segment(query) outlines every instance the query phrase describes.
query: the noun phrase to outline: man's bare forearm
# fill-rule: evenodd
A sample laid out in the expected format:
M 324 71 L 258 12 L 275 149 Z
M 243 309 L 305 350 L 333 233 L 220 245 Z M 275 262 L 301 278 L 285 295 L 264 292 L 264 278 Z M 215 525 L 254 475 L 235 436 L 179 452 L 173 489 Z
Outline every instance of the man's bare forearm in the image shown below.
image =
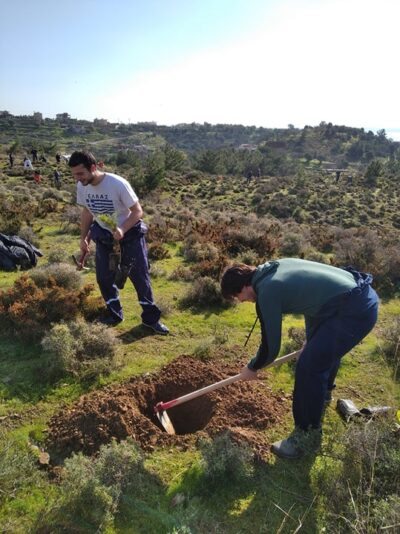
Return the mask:
M 143 211 L 138 201 L 132 208 L 131 206 L 131 212 L 129 216 L 124 222 L 121 226 L 122 231 L 125 233 L 135 225 L 141 219 L 143 215 Z
M 85 240 L 87 238 L 89 231 L 91 225 L 93 221 L 93 216 L 90 212 L 90 211 L 85 208 L 82 210 L 81 217 L 81 240 Z

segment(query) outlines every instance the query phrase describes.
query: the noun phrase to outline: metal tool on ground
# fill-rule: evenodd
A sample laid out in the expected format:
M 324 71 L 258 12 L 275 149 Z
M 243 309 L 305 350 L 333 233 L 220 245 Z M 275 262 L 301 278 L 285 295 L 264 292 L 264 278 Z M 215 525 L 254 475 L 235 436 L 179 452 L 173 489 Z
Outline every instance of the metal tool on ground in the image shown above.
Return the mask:
M 155 405 L 154 410 L 161 424 L 168 434 L 175 434 L 175 429 L 166 411 L 168 409 L 177 406 L 220 388 L 224 387 L 241 379 L 242 376 L 240 372 L 239 374 L 232 376 L 210 385 L 177 398 L 166 402 L 160 402 Z M 265 369 L 283 364 L 284 363 L 298 357 L 302 351 L 300 350 L 286 355 L 273 361 L 273 362 L 264 368 Z

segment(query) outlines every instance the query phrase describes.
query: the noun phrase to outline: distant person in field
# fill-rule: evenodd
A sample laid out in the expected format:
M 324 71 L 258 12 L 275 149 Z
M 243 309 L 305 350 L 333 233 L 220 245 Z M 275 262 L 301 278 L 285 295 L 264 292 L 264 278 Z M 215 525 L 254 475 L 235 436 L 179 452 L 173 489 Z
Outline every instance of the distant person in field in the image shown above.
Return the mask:
M 8 155 L 9 160 L 9 164 L 10 168 L 12 168 L 14 164 L 14 157 L 12 153 L 10 152 Z
M 53 174 L 54 186 L 58 189 L 60 189 L 61 185 L 61 173 L 56 169 Z
M 55 157 L 56 157 L 56 162 L 58 165 L 61 161 L 61 156 L 58 152 Z
M 32 149 L 31 152 L 32 158 L 32 162 L 34 163 L 38 161 L 37 155 L 37 151 L 36 149 Z
M 47 163 L 47 158 L 42 154 L 40 157 L 39 161 L 45 163 Z
M 97 280 L 109 314 L 101 322 L 110 325 L 119 324 L 124 318 L 118 290 L 123 288 L 126 278 L 129 277 L 136 290 L 139 302 L 142 308 L 142 324 L 158 334 L 165 335 L 169 333 L 169 329 L 160 322 L 161 311 L 154 302 L 149 273 L 149 268 L 145 235 L 148 229 L 142 220 L 143 211 L 136 194 L 128 181 L 117 175 L 100 171 L 97 166 L 96 160 L 90 152 L 76 151 L 70 156 L 68 164 L 77 183 L 77 203 L 82 206 L 81 223 L 81 241 L 80 246 L 82 254 L 89 252 L 89 236 L 96 244 L 96 270 Z M 113 253 L 114 240 L 120 243 L 121 260 L 117 270 L 109 263 Z M 109 219 L 115 218 L 114 227 L 110 227 Z
M 221 288 L 224 298 L 254 302 L 261 325 L 261 343 L 256 355 L 241 372 L 244 381 L 256 379 L 258 371 L 276 359 L 280 351 L 283 314 L 302 314 L 305 319 L 306 340 L 296 365 L 293 398 L 293 413 L 295 430 L 289 437 L 273 444 L 271 449 L 276 455 L 286 458 L 297 458 L 309 450 L 318 449 L 322 431 L 322 420 L 325 402 L 329 402 L 342 357 L 358 344 L 374 327 L 378 314 L 378 296 L 371 286 L 372 276 L 349 268 L 343 269 L 311 261 L 291 258 L 271 261 L 257 267 L 238 263 L 226 269 L 221 280 Z
M 24 169 L 34 170 L 33 169 L 32 163 L 30 159 L 26 157 L 24 157 L 23 163 Z
M 34 179 L 35 183 L 39 184 L 42 180 L 42 175 L 41 177 L 40 170 L 39 172 L 38 170 L 34 172 Z

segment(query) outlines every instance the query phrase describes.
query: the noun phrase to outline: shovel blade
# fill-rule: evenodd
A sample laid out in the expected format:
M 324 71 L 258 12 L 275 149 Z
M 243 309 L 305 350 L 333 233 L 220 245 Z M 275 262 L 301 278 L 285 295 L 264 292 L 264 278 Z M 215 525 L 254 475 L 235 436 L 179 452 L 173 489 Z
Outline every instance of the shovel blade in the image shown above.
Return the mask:
M 173 425 L 166 411 L 162 410 L 163 411 L 157 411 L 156 414 L 161 424 L 168 434 L 173 435 L 176 433 Z

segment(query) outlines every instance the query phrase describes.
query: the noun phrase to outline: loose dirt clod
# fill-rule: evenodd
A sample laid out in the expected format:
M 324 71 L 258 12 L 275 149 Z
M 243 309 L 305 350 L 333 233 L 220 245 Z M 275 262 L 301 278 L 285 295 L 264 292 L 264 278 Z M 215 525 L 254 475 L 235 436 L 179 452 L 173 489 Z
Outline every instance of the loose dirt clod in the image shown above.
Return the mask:
M 180 356 L 156 374 L 135 378 L 117 386 L 110 386 L 102 390 L 82 396 L 75 404 L 52 417 L 49 424 L 48 446 L 64 457 L 79 451 L 89 454 L 95 453 L 102 444 L 109 443 L 113 437 L 120 441 L 130 436 L 147 452 L 157 447 L 176 445 L 186 448 L 194 444 L 198 437 L 213 436 L 228 429 L 235 440 L 249 444 L 257 454 L 264 456 L 269 447 L 263 431 L 280 422 L 290 406 L 287 396 L 274 394 L 264 381 L 244 382 L 240 381 L 171 409 L 167 411 L 176 431 L 176 435 L 169 435 L 162 429 L 153 409 L 157 402 L 173 399 L 237 373 L 241 366 L 214 359 L 203 361 L 190 356 Z

